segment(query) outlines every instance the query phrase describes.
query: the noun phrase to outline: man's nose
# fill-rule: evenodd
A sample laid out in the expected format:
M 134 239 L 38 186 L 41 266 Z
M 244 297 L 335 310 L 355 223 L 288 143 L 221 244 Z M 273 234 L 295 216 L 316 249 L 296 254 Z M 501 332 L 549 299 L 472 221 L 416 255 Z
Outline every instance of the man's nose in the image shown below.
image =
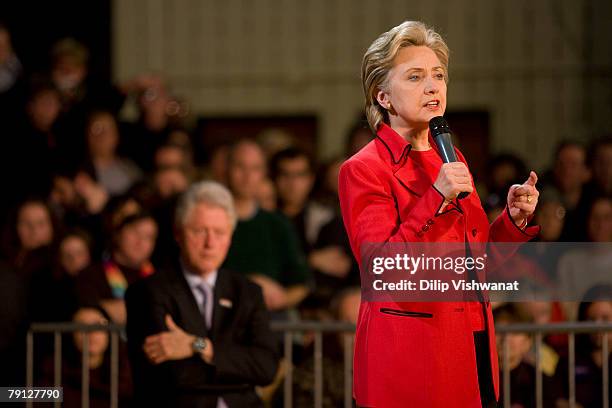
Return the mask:
M 204 247 L 206 248 L 210 248 L 212 247 L 214 243 L 214 239 L 212 236 L 212 234 L 206 234 L 204 241 Z

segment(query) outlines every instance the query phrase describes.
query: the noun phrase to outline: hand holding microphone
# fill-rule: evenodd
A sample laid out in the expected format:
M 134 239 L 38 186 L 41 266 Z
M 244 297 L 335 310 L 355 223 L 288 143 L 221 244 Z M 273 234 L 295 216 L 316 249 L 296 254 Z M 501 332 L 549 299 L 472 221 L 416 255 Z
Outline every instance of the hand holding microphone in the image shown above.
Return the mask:
M 462 162 L 458 161 L 452 141 L 451 132 L 447 122 L 442 116 L 438 116 L 431 119 L 429 123 L 429 128 L 439 150 L 444 163 L 441 168 L 434 186 L 439 191 L 444 195 L 445 199 L 449 202 L 456 198 L 463 199 L 473 191 L 472 181 L 467 166 Z
M 457 197 L 462 198 L 466 196 L 474 190 L 471 182 L 471 178 L 467 166 L 461 162 L 452 162 L 450 163 L 444 163 L 441 168 L 434 186 L 438 191 L 444 195 L 446 201 L 450 202 Z

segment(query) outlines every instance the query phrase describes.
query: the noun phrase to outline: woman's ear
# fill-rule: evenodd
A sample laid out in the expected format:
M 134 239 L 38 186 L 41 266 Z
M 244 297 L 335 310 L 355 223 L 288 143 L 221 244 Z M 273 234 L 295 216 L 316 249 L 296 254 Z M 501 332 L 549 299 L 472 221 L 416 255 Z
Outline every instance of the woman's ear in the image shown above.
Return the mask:
M 384 109 L 389 110 L 391 109 L 391 105 L 389 95 L 388 93 L 384 91 L 379 89 L 376 95 L 376 99 L 379 105 L 383 107 Z

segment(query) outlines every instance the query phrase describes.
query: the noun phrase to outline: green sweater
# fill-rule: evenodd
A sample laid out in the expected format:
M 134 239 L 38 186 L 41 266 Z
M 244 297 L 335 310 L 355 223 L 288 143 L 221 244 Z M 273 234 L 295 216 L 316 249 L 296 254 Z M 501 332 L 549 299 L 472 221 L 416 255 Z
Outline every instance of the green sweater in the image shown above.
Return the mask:
M 232 243 L 223 267 L 244 274 L 260 274 L 270 277 L 284 286 L 310 283 L 310 275 L 304 255 L 301 251 L 296 233 L 289 221 L 282 215 L 264 210 L 259 208 L 255 215 L 247 220 L 239 220 L 232 237 Z

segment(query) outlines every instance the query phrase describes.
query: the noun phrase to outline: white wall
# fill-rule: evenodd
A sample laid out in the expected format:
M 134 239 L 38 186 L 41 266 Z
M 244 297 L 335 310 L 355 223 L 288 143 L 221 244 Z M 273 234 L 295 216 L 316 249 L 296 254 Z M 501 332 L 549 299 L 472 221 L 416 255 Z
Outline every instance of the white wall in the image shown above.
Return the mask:
M 367 47 L 379 33 L 407 19 L 418 19 L 434 26 L 446 38 L 451 50 L 451 62 L 448 110 L 486 109 L 491 113 L 492 149 L 517 151 L 538 169 L 547 163 L 555 142 L 563 137 L 587 140 L 594 134 L 612 131 L 612 56 L 609 29 L 612 2 L 601 0 L 429 0 L 425 1 L 387 0 L 114 0 L 113 5 L 113 66 L 115 79 L 122 80 L 144 71 L 159 71 L 167 74 L 175 93 L 190 100 L 195 111 L 201 115 L 275 113 L 315 113 L 320 117 L 319 151 L 324 157 L 341 152 L 345 130 L 363 104 L 359 74 L 361 57 Z

